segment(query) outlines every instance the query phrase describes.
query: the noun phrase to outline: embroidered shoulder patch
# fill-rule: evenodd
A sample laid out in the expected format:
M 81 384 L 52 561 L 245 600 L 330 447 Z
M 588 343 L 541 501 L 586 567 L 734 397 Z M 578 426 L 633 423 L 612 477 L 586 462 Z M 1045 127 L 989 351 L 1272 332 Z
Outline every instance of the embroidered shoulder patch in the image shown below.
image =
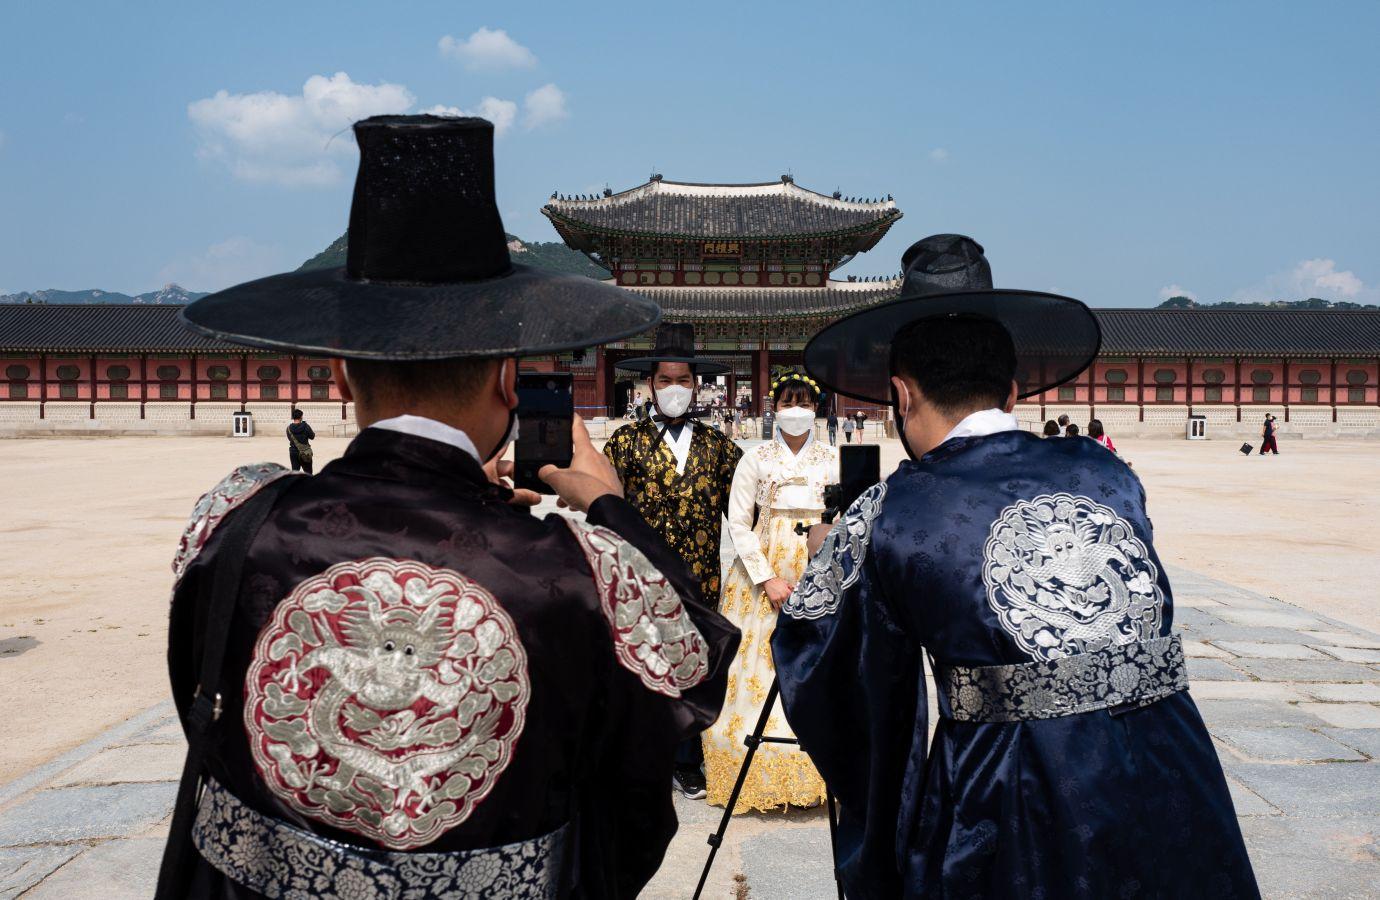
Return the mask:
M 796 588 L 781 608 L 782 613 L 794 619 L 817 619 L 836 612 L 844 592 L 860 578 L 875 519 L 880 512 L 888 487 L 882 481 L 865 491 L 830 531 L 819 551 L 809 562 Z
M 570 519 L 568 523 L 589 562 L 605 616 L 612 632 L 616 657 L 622 666 L 637 676 L 647 689 L 672 697 L 681 697 L 681 692 L 701 683 L 709 673 L 708 646 L 686 611 L 674 588 L 640 551 L 609 529 Z
M 181 580 L 187 569 L 205 545 L 214 530 L 228 513 L 242 504 L 264 486 L 276 479 L 293 474 L 286 468 L 274 462 L 240 466 L 200 498 L 195 505 L 188 524 L 180 540 L 172 565 L 176 583 Z
M 989 604 L 1003 628 L 1033 660 L 1049 660 L 1159 638 L 1164 597 L 1158 583 L 1158 569 L 1130 524 L 1112 509 L 1083 496 L 1060 493 L 1021 500 L 1003 509 L 992 525 L 984 550 L 983 576 Z
M 259 635 L 246 679 L 244 721 L 258 771 L 272 792 L 306 817 L 370 838 L 395 851 L 422 847 L 469 817 L 507 767 L 523 727 L 531 690 L 526 655 L 513 621 L 489 591 L 462 574 L 413 561 L 377 557 L 338 564 L 294 587 Z

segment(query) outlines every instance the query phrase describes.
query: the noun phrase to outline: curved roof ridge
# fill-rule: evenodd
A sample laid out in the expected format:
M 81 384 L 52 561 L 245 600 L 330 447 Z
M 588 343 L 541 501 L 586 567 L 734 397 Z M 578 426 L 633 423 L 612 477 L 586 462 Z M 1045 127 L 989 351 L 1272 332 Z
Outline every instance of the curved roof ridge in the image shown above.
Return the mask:
M 561 208 L 611 207 L 657 194 L 702 197 L 723 197 L 782 196 L 851 211 L 874 211 L 881 212 L 897 208 L 895 200 L 890 196 L 868 200 L 846 199 L 825 194 L 798 185 L 793 180 L 781 179 L 773 182 L 741 183 L 736 184 L 684 182 L 656 178 L 637 186 L 606 195 L 583 198 L 572 198 L 554 193 L 546 205 Z

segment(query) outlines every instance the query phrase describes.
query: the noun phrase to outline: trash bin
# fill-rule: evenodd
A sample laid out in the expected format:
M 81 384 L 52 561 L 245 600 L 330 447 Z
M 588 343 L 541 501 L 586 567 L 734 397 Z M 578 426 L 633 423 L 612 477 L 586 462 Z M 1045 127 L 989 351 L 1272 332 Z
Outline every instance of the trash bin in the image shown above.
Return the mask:
M 1207 440 L 1206 427 L 1206 415 L 1189 415 L 1186 431 L 1186 438 L 1189 440 Z
M 232 437 L 245 438 L 254 436 L 254 424 L 252 413 L 248 412 L 234 412 L 232 415 Z

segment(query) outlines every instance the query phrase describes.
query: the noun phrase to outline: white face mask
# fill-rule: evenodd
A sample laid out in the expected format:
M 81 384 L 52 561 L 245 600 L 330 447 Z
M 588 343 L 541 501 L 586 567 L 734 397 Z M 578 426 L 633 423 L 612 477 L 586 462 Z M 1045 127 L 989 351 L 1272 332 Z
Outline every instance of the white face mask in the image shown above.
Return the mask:
M 655 390 L 658 410 L 666 417 L 672 419 L 678 418 L 689 409 L 694 392 L 691 388 L 675 385 Z
M 813 426 L 815 419 L 815 411 L 799 407 L 792 407 L 776 412 L 776 423 L 783 433 L 792 436 L 798 436 L 806 434 Z

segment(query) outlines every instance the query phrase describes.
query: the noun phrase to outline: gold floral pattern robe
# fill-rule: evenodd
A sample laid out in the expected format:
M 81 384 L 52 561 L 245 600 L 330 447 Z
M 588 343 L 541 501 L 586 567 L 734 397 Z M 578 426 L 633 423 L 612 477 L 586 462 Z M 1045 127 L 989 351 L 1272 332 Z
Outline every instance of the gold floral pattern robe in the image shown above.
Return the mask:
M 684 560 L 701 586 L 705 604 L 715 609 L 719 606 L 721 569 L 720 549 L 722 521 L 725 515 L 734 472 L 743 450 L 715 429 L 693 420 L 685 427 L 694 428 L 685 470 L 678 474 L 676 457 L 661 435 L 662 424 L 651 420 L 623 425 L 608 439 L 603 451 L 617 470 L 626 498 Z

